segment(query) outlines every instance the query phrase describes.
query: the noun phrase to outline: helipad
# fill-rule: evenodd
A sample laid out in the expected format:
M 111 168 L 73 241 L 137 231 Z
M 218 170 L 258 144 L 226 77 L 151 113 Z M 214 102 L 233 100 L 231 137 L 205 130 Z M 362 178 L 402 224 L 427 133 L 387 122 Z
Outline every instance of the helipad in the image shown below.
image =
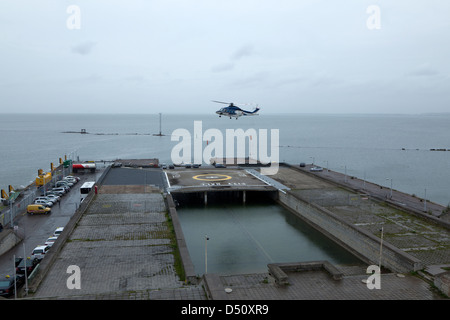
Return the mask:
M 232 177 L 228 175 L 216 174 L 203 174 L 199 175 L 193 176 L 193 179 L 203 181 L 213 182 L 229 180 L 230 179 L 232 179 Z
M 191 192 L 214 191 L 229 191 L 230 189 L 237 190 L 272 191 L 277 189 L 243 169 L 209 168 L 203 169 L 199 168 L 191 169 L 181 168 L 183 169 L 170 169 L 165 171 L 169 192 Z

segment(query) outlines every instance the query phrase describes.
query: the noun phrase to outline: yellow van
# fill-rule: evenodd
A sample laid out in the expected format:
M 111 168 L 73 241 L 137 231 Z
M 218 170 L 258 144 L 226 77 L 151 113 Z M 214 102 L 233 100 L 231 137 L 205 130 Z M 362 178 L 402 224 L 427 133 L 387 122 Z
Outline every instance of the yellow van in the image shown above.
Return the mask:
M 51 209 L 43 205 L 37 204 L 32 204 L 27 206 L 27 213 L 31 215 L 35 214 L 47 214 L 51 212 Z

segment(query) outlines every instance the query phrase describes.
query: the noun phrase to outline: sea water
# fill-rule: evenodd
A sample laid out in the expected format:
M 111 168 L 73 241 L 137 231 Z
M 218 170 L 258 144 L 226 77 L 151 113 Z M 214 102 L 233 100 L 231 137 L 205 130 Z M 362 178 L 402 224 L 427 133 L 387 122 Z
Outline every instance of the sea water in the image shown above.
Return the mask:
M 405 192 L 423 197 L 446 206 L 450 201 L 450 151 L 434 151 L 430 149 L 450 149 L 450 114 L 392 115 L 372 115 L 351 114 L 347 115 L 325 114 L 266 114 L 262 112 L 258 117 L 241 117 L 237 120 L 210 114 L 161 114 L 92 114 L 0 114 L 0 188 L 7 190 L 9 184 L 16 188 L 25 186 L 35 179 L 38 169 L 49 170 L 51 162 L 56 165 L 65 155 L 69 158 L 83 160 L 113 160 L 121 158 L 158 158 L 160 162 L 171 163 L 171 151 L 178 142 L 171 135 L 174 130 L 184 128 L 194 133 L 194 121 L 201 121 L 203 130 L 212 128 L 221 130 L 225 136 L 225 129 L 279 129 L 279 160 L 297 165 L 301 162 L 311 163 L 360 178 L 389 187 L 392 179 L 393 188 Z M 89 134 L 71 133 L 80 131 L 84 128 Z M 160 131 L 164 136 L 157 136 Z
M 182 205 L 177 208 L 178 215 L 186 242 L 196 274 L 200 275 L 207 272 L 222 274 L 240 274 L 266 272 L 268 263 L 284 263 L 306 261 L 319 261 L 326 260 L 334 264 L 343 265 L 361 265 L 362 261 L 301 220 L 283 207 L 273 202 L 255 199 L 252 203 L 243 204 L 229 203 L 201 205 Z

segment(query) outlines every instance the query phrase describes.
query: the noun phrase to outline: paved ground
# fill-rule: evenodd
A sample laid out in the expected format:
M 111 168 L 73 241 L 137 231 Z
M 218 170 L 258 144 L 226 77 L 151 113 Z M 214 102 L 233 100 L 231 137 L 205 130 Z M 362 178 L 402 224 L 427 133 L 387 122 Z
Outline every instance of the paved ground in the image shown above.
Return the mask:
M 281 285 L 275 284 L 271 278 L 266 274 L 238 275 L 225 277 L 221 277 L 223 288 L 232 288 L 232 292 L 228 294 L 228 299 L 233 300 L 426 300 L 441 299 L 440 296 L 432 291 L 427 283 L 413 276 L 399 277 L 395 274 L 387 274 L 381 276 L 380 285 L 380 289 L 369 289 L 363 281 L 368 279 L 368 275 L 350 275 L 346 276 L 341 280 L 333 280 L 326 272 L 312 271 L 288 273 L 289 285 Z
M 151 185 L 159 187 L 164 188 L 165 184 L 165 180 L 161 174 L 161 170 L 159 169 L 147 168 L 143 169 L 128 167 L 124 167 L 122 168 L 113 168 L 108 174 L 105 178 L 102 184 L 103 185 Z
M 450 221 L 450 212 L 445 213 L 445 207 L 439 204 L 425 200 L 419 197 L 410 195 L 394 189 L 393 188 L 392 193 L 390 188 L 380 186 L 363 180 L 334 171 L 324 170 L 323 171 L 314 173 L 313 175 L 327 179 L 346 186 L 361 193 L 377 196 L 378 198 L 404 208 L 406 209 L 415 210 L 419 212 L 423 212 L 431 216 L 438 217 L 444 221 Z M 298 169 L 309 173 L 310 166 L 306 166 Z
M 68 240 L 64 248 L 39 288 L 34 298 L 70 298 L 74 296 L 93 299 L 100 298 L 118 298 L 123 299 L 148 298 L 157 299 L 181 297 L 186 298 L 200 298 L 204 295 L 200 288 L 193 286 L 186 287 L 179 279 L 174 268 L 174 258 L 167 221 L 163 196 L 157 189 L 155 193 L 141 185 L 141 194 L 135 186 L 105 186 L 100 189 L 96 199 L 92 202 Z M 70 265 L 80 266 L 81 274 L 81 289 L 69 289 L 66 284 L 68 278 L 67 269 Z M 127 192 L 130 187 L 134 193 Z
M 277 175 L 271 177 L 281 182 L 290 188 L 298 197 L 317 204 L 328 209 L 343 218 L 349 223 L 364 229 L 380 238 L 383 227 L 383 240 L 419 259 L 427 266 L 438 265 L 450 265 L 450 230 L 396 208 L 388 206 L 384 203 L 374 200 L 375 197 L 382 198 L 391 190 L 382 189 L 378 186 L 353 179 L 336 172 L 329 172 L 325 171 L 312 174 L 303 170 L 281 167 Z M 407 209 L 413 207 L 417 209 L 423 208 L 423 203 L 418 199 L 399 192 L 394 191 L 391 201 L 400 202 L 406 204 L 403 208 Z M 327 179 L 360 190 L 354 192 L 318 178 L 323 175 Z M 428 207 L 437 215 L 442 213 L 443 207 L 429 202 Z M 359 188 L 365 185 L 364 192 Z

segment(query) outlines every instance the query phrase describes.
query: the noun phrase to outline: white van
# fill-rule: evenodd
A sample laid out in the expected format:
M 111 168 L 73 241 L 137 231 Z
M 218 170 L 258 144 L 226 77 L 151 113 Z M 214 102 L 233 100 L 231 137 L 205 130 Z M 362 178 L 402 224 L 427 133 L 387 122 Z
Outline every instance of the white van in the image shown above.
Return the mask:
M 63 232 L 64 228 L 65 227 L 59 227 L 54 231 L 53 236 L 53 237 L 57 237 Z
M 31 256 L 33 260 L 34 259 L 42 260 L 50 248 L 49 246 L 43 245 L 39 245 L 41 246 L 37 246 L 33 251 Z

